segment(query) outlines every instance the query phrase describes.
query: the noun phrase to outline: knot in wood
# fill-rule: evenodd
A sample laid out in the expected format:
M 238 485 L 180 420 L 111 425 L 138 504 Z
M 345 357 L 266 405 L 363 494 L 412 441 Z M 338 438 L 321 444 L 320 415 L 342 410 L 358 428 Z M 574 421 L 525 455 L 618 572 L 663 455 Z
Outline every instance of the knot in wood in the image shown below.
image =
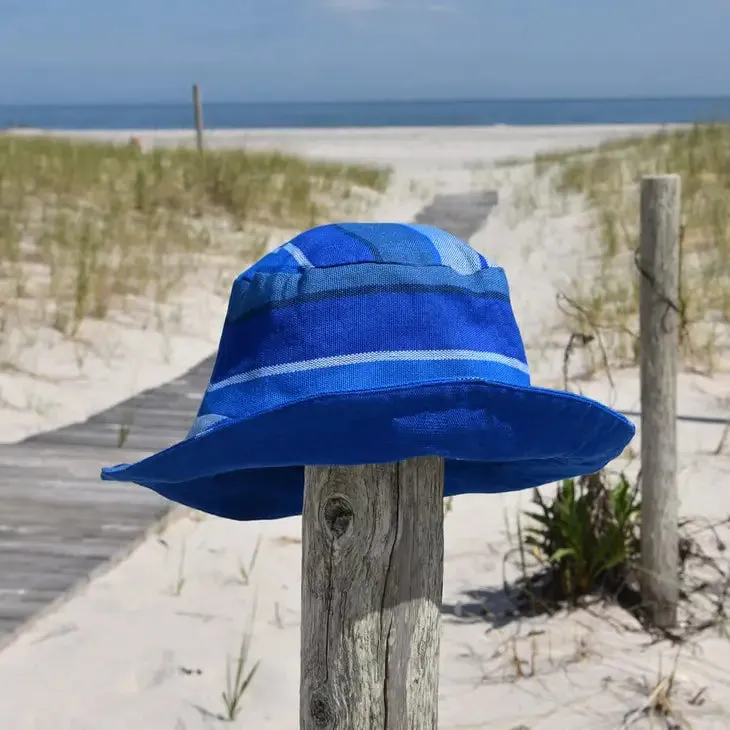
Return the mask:
M 324 517 L 325 523 L 328 529 L 336 539 L 342 537 L 347 531 L 352 521 L 354 514 L 351 504 L 343 497 L 339 496 L 334 496 L 327 500 L 324 507 Z
M 315 727 L 320 728 L 330 728 L 334 720 L 334 716 L 329 699 L 323 692 L 314 692 L 310 699 L 309 709 L 310 715 Z

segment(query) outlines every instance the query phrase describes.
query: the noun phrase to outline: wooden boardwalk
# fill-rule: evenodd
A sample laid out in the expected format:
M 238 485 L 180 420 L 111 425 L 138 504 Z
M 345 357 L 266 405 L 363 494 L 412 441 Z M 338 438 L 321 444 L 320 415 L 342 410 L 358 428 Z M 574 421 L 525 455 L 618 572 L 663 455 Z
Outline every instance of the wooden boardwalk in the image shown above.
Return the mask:
M 133 461 L 182 439 L 189 429 L 212 369 L 213 357 L 208 358 L 174 381 L 146 391 L 83 422 L 31 437 L 18 444 L 0 445 L 0 648 L 37 612 L 44 609 L 109 560 L 127 550 L 145 535 L 150 527 L 170 510 L 170 503 L 149 490 L 133 485 L 99 481 L 100 466 Z M 467 241 L 481 226 L 497 201 L 495 192 L 489 192 L 438 197 L 418 214 L 415 222 L 439 226 Z

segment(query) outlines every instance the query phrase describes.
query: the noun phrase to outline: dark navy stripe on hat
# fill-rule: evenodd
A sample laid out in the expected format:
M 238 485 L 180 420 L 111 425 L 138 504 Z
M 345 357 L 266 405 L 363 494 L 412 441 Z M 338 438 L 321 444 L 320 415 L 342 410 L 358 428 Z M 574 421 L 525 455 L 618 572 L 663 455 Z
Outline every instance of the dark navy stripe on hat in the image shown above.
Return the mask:
M 344 231 L 351 237 L 369 246 L 377 261 L 383 263 L 394 263 L 414 266 L 431 266 L 440 264 L 440 258 L 437 250 L 432 241 L 426 236 L 407 225 L 397 224 L 383 227 L 376 224 L 358 224 L 344 223 L 337 226 L 340 230 Z
M 303 302 L 389 292 L 409 292 L 462 294 L 466 297 L 509 300 L 508 284 L 503 270 L 497 267 L 481 269 L 467 277 L 446 266 L 412 267 L 393 264 L 374 264 L 370 263 L 318 269 L 314 268 L 282 273 L 256 273 L 249 279 L 236 281 L 229 301 L 227 322 L 235 322 L 252 313 L 258 313 L 262 310 L 295 305 Z

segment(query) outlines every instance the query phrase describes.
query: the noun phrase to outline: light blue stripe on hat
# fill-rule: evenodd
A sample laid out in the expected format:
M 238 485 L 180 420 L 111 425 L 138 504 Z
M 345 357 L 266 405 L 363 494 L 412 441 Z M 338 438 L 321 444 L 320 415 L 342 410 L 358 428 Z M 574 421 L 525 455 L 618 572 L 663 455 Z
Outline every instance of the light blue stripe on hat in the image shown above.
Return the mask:
M 303 268 L 312 268 L 313 266 L 304 253 L 297 246 L 290 242 L 288 242 L 283 247 Z
M 415 224 L 410 224 L 409 227 L 426 236 L 431 241 L 438 252 L 442 263 L 461 274 L 473 274 L 484 268 L 482 258 L 474 249 L 451 234 L 435 227 L 427 225 Z
M 223 422 L 229 421 L 230 417 L 211 413 L 203 415 L 197 417 L 187 436 L 190 437 L 197 435 L 197 434 Z

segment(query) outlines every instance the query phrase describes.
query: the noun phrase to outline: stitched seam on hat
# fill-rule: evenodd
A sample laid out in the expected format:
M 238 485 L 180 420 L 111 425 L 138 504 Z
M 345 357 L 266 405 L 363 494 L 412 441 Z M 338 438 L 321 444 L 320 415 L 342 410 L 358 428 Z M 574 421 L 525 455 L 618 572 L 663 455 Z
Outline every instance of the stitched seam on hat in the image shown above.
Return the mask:
M 457 385 L 470 385 L 491 390 L 512 391 L 518 396 L 528 395 L 539 400 L 555 399 L 555 396 L 581 402 L 586 408 L 585 418 L 591 409 L 597 409 L 614 418 L 612 431 L 617 430 L 621 422 L 632 428 L 632 437 L 626 442 L 629 443 L 635 432 L 635 426 L 630 420 L 601 403 L 592 399 L 565 391 L 559 391 L 533 386 L 525 386 L 502 383 L 471 377 L 452 378 L 448 381 L 436 380 L 420 382 L 415 389 L 426 389 Z M 366 395 L 379 395 L 403 393 L 414 390 L 412 386 L 392 386 L 352 391 L 336 391 L 303 398 L 267 409 L 249 417 L 256 418 L 273 414 L 291 407 L 304 405 L 331 398 L 350 397 Z M 220 430 L 234 426 L 230 421 L 220 423 L 198 434 L 194 438 L 206 437 Z M 612 448 L 602 453 L 607 456 L 613 454 L 617 455 L 621 453 L 621 449 Z M 184 440 L 170 446 L 169 451 L 185 445 Z M 235 422 L 236 418 L 228 417 Z
M 635 427 L 630 420 L 597 401 L 568 392 L 551 390 L 534 386 L 522 386 L 491 382 L 475 378 L 457 378 L 444 381 L 431 381 L 419 383 L 415 389 L 430 389 L 456 385 L 472 385 L 478 388 L 485 388 L 492 390 L 512 391 L 518 395 L 529 395 L 540 400 L 553 399 L 557 396 L 582 402 L 587 408 L 595 408 L 615 418 L 614 429 L 618 429 L 618 422 L 623 421 L 635 431 Z M 306 397 L 262 411 L 252 416 L 254 418 L 270 415 L 294 406 L 299 406 L 330 398 L 347 396 L 396 394 L 415 390 L 413 385 L 408 386 L 393 386 L 342 392 L 335 392 Z M 192 438 L 196 439 L 208 437 L 219 430 L 232 427 L 231 421 L 214 426 Z M 189 440 L 182 440 L 168 447 L 167 452 L 175 451 L 186 446 Z M 142 460 L 152 459 L 155 455 Z M 617 451 L 613 449 L 605 454 Z

